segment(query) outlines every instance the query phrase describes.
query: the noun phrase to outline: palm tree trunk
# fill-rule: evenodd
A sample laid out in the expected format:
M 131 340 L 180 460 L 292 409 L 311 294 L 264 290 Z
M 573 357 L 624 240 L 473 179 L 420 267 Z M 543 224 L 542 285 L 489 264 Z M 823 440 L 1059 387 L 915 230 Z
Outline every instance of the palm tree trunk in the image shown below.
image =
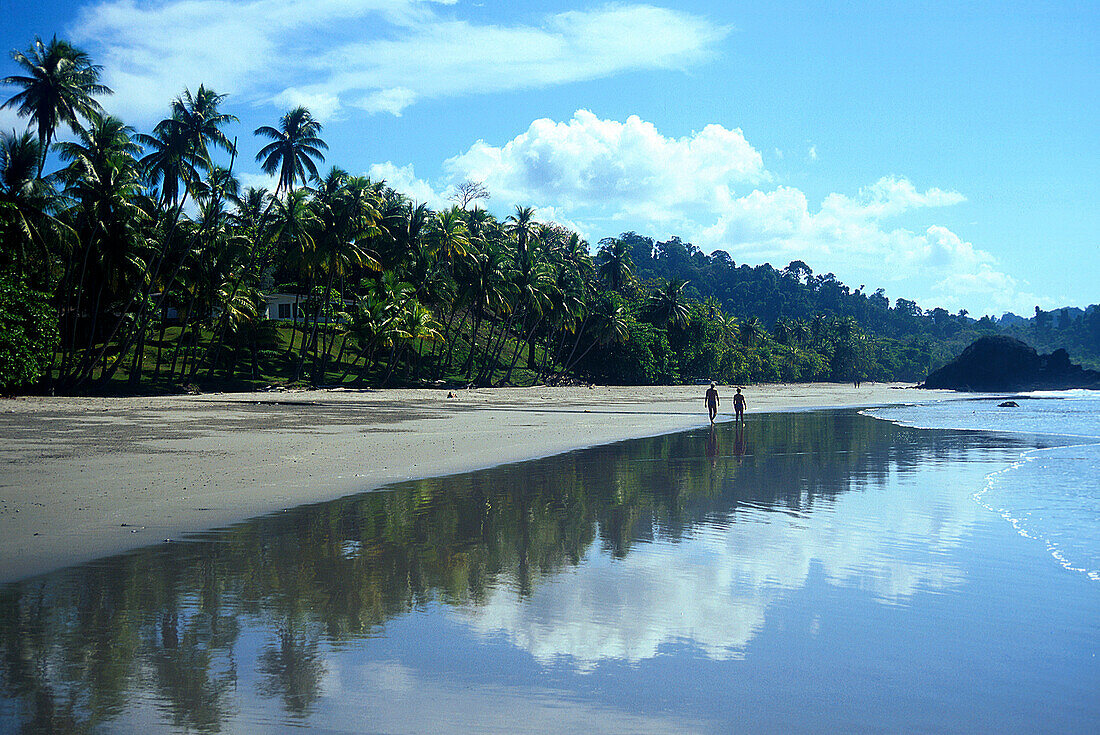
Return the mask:
M 318 339 L 318 325 L 319 319 L 315 319 L 313 332 L 314 336 L 313 340 L 315 348 L 315 356 L 313 374 L 313 383 L 324 382 L 324 368 L 327 362 L 327 352 L 328 346 L 323 333 L 321 334 L 320 345 L 323 349 L 320 353 L 316 350 Z M 332 284 L 335 273 L 335 269 L 330 261 L 329 266 L 329 271 L 324 292 L 324 303 L 329 305 Z
M 76 344 L 76 337 L 80 316 L 80 312 L 84 290 L 84 282 L 87 270 L 87 265 L 94 239 L 100 228 L 100 224 L 97 219 L 95 227 L 88 239 L 82 260 L 79 279 L 76 291 L 76 303 L 72 313 L 72 326 L 69 347 L 63 354 L 61 373 L 58 378 L 65 381 L 70 377 L 68 372 L 75 360 Z
M 541 316 L 534 321 L 524 340 L 517 340 L 517 344 L 507 371 L 500 384 L 503 385 L 510 382 L 513 371 L 525 341 L 529 349 L 528 358 L 528 367 L 533 369 L 534 348 L 533 335 L 535 331 L 541 323 L 543 318 Z
M 481 324 L 482 318 L 480 310 L 476 310 L 475 317 L 474 327 L 471 339 L 470 350 L 465 367 L 464 368 L 466 372 L 465 381 L 469 383 L 472 372 L 474 358 L 476 350 L 476 338 Z
M 176 209 L 172 224 L 167 233 L 156 264 L 150 271 L 147 289 L 136 288 L 131 295 L 130 300 L 122 310 L 100 352 L 96 357 L 96 361 L 102 358 L 110 343 L 114 339 L 125 320 L 127 313 L 136 301 L 139 294 L 142 294 L 142 307 L 139 311 L 136 322 L 143 327 L 145 322 L 146 305 L 167 254 L 167 247 L 176 228 L 189 192 L 185 187 L 184 195 Z M 182 257 L 172 277 L 164 288 L 164 292 L 168 292 L 173 284 L 175 277 L 187 256 L 188 248 Z
M 300 378 L 308 350 L 307 338 L 308 324 L 307 326 L 308 315 L 304 315 L 302 327 L 302 342 L 300 350 L 298 362 L 293 380 L 297 382 Z M 311 273 L 308 283 L 307 292 L 307 298 L 312 292 L 314 283 L 314 279 Z M 319 309 L 313 314 L 314 332 L 316 327 L 319 314 Z

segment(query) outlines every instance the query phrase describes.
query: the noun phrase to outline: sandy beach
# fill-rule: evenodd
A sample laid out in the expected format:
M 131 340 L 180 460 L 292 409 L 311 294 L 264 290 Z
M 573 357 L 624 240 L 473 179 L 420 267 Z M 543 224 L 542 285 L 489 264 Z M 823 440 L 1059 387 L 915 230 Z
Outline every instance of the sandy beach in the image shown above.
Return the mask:
M 544 456 L 603 443 L 687 429 L 707 423 L 702 386 L 675 387 L 600 387 L 463 390 L 448 398 L 448 390 L 325 390 L 139 398 L 18 398 L 0 403 L 0 582 L 13 581 L 56 568 L 238 522 L 256 516 L 376 488 L 402 480 L 456 473 Z M 932 399 L 935 393 L 886 384 L 842 385 L 756 385 L 746 389 L 750 422 L 754 413 L 826 407 L 865 406 Z M 733 389 L 719 386 L 723 400 L 719 421 L 731 420 Z

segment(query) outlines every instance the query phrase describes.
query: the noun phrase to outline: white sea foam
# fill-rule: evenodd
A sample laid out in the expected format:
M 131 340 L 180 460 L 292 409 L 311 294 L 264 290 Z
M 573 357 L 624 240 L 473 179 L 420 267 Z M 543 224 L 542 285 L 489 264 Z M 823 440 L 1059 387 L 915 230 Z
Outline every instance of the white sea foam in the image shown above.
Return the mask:
M 1030 450 L 1011 465 L 987 476 L 985 485 L 972 496 L 979 504 L 1010 522 L 1021 536 L 1043 542 L 1051 556 L 1067 570 L 1086 574 L 1091 580 L 1100 581 L 1100 488 L 1096 485 L 1100 472 L 1100 444 L 1085 444 Z
M 1037 391 L 1013 396 L 1019 404 L 1019 408 L 1001 408 L 997 404 L 1004 396 L 890 407 L 865 410 L 863 414 L 913 428 L 984 431 L 1040 437 L 1051 446 L 1028 450 L 1009 466 L 989 475 L 983 487 L 973 494 L 974 501 L 1010 522 L 1020 535 L 1043 543 L 1053 558 L 1065 569 L 1087 575 L 1091 580 L 1100 581 L 1100 391 L 1075 390 L 1071 391 Z

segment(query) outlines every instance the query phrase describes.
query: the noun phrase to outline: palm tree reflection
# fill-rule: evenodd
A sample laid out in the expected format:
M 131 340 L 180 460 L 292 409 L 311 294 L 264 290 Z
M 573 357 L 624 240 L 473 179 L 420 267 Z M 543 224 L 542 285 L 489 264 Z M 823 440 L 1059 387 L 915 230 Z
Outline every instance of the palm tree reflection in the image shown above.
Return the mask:
M 864 483 L 879 482 L 924 462 L 957 459 L 990 439 L 968 434 L 932 435 L 847 413 L 761 416 L 755 424 L 751 455 L 744 425 L 634 441 L 456 477 L 425 480 L 258 519 L 186 544 L 164 545 L 0 588 L 0 698 L 20 704 L 0 711 L 0 731 L 94 729 L 150 694 L 165 719 L 180 728 L 211 733 L 225 727 L 242 694 L 238 668 L 258 674 L 256 693 L 279 701 L 287 716 L 306 719 L 323 697 L 327 653 L 334 647 L 375 637 L 394 617 L 441 604 L 473 613 L 501 602 L 502 590 L 515 594 L 518 601 L 532 601 L 542 588 L 570 580 L 560 571 L 581 567 L 596 549 L 644 569 L 647 553 L 632 553 L 655 539 L 671 545 L 693 538 L 701 525 L 718 523 L 742 535 L 755 533 L 751 524 L 736 524 L 743 506 L 807 514 Z M 258 654 L 245 654 L 244 630 L 270 638 Z M 734 431 L 726 441 L 736 461 L 723 461 L 720 432 Z M 746 614 L 728 625 L 749 630 L 759 623 Z M 705 444 L 705 461 L 697 452 L 701 437 Z M 764 545 L 740 544 L 749 553 Z M 748 560 L 767 567 L 771 559 Z

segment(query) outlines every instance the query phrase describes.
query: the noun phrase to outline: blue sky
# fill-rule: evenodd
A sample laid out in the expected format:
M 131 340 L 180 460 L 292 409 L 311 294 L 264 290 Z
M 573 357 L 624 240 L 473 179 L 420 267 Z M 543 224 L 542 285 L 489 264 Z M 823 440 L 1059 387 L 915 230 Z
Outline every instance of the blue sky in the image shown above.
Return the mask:
M 0 47 L 24 49 L 35 35 L 67 37 L 93 55 L 116 94 L 103 104 L 139 130 L 153 126 L 178 92 L 204 84 L 231 95 L 224 108 L 242 120 L 231 131 L 242 150 L 234 169 L 247 184 L 264 183 L 253 157 L 260 143 L 250 132 L 303 102 L 324 122 L 330 164 L 385 179 L 415 198 L 440 207 L 457 181 L 482 179 L 493 195 L 487 206 L 502 217 L 520 203 L 582 232 L 591 242 L 629 229 L 663 239 L 675 234 L 705 249 L 726 248 L 737 262 L 785 264 L 795 257 L 850 284 L 977 315 L 1100 302 L 1100 11 L 1097 2 L 663 2 L 352 0 L 132 0 L 1 2 Z M 0 128 L 23 127 L 10 111 L 0 111 Z M 15 65 L 4 59 L 0 74 L 12 73 Z

